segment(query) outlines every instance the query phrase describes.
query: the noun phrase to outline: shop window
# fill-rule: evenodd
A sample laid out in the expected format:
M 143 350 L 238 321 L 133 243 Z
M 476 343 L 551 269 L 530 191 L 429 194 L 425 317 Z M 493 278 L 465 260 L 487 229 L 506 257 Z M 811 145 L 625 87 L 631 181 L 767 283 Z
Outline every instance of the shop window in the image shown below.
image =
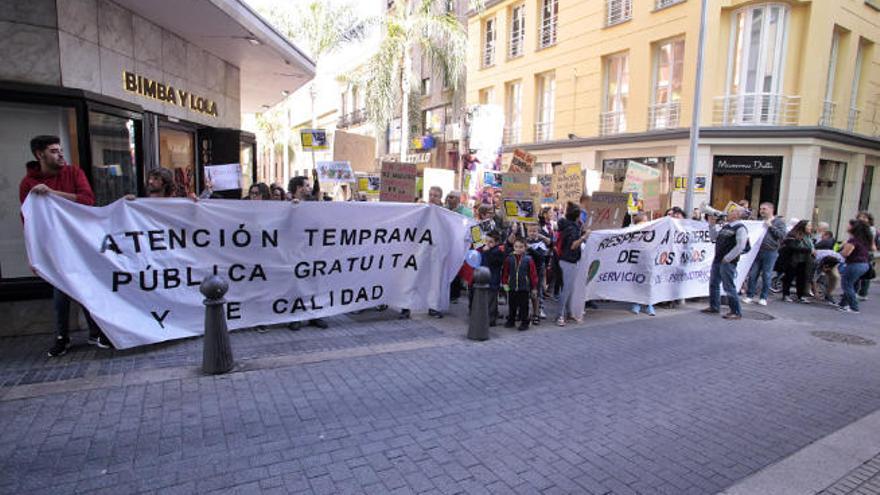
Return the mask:
M 653 210 L 653 217 L 656 218 L 664 213 L 666 209 L 671 208 L 671 196 L 673 184 L 674 157 L 642 157 L 638 158 L 616 159 L 602 160 L 602 176 L 600 190 L 611 192 L 623 192 L 624 183 L 626 179 L 626 173 L 629 162 L 634 162 L 654 168 L 659 171 L 658 186 L 656 190 L 659 195 L 659 209 Z
M 95 194 L 96 206 L 101 206 L 111 203 L 127 194 L 137 194 L 138 184 L 136 161 L 136 147 L 135 124 L 134 120 L 96 112 L 89 112 L 89 131 L 92 159 L 92 186 Z
M 160 127 L 159 151 L 161 167 L 169 169 L 173 172 L 177 187 L 176 196 L 184 196 L 195 191 L 195 169 L 194 136 L 192 132 L 164 127 Z
M 241 180 L 242 182 L 242 191 L 248 191 L 250 187 L 254 182 L 253 172 L 254 158 L 254 144 L 246 142 L 240 142 L 240 163 L 242 170 Z M 287 186 L 285 183 L 283 187 Z
M 37 135 L 57 135 L 60 139 L 64 157 L 69 165 L 78 166 L 80 162 L 78 143 L 78 131 L 76 123 L 76 112 L 73 108 L 0 102 L 0 154 L 3 158 L 3 162 L 0 166 L 0 183 L 6 191 L 0 195 L 0 257 L 0 279 L 32 277 L 25 248 L 18 192 L 18 186 L 26 172 L 26 164 L 34 159 L 30 149 L 30 140 Z
M 842 200 L 846 170 L 846 163 L 827 160 L 820 160 L 819 165 L 815 193 L 815 205 L 819 222 L 828 222 L 832 229 L 836 231 L 839 226 L 841 204 Z

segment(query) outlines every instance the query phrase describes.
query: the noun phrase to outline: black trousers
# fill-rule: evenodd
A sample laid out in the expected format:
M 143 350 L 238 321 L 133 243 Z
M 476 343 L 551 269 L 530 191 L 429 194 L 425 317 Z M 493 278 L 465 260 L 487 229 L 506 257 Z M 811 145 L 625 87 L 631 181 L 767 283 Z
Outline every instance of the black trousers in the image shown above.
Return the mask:
M 499 318 L 498 303 L 498 297 L 499 289 L 490 287 L 488 292 L 489 304 L 489 320 L 494 326 L 494 322 Z M 471 286 L 468 292 L 469 302 L 468 311 L 470 312 L 473 300 L 474 290 Z
M 529 323 L 529 307 L 531 299 L 529 291 L 510 291 L 508 298 L 509 311 L 507 319 L 508 323 L 515 323 L 519 317 L 522 327 L 528 327 Z
M 797 297 L 805 297 L 807 293 L 807 286 L 808 276 L 810 272 L 811 265 L 809 261 L 793 263 L 787 265 L 782 281 L 782 290 L 783 296 L 789 296 L 792 281 L 796 282 Z
M 450 300 L 456 300 L 460 298 L 462 289 L 462 284 L 461 280 L 457 274 L 453 280 L 450 287 Z

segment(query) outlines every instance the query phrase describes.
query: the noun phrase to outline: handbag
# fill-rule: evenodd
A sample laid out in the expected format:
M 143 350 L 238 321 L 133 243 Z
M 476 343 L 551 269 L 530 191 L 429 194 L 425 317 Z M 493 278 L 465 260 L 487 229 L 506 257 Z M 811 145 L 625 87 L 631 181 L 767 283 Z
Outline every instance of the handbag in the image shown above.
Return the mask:
M 873 263 L 870 263 L 868 269 L 862 277 L 860 277 L 860 280 L 872 280 L 877 277 L 876 276 L 876 272 Z

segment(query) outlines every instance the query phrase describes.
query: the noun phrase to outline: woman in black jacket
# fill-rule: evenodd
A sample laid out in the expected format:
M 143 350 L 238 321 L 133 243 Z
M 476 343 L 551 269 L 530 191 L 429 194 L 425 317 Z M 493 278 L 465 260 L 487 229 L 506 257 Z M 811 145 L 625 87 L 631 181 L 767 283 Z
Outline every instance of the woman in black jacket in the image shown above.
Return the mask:
M 784 266 L 784 275 L 782 281 L 783 300 L 790 302 L 796 301 L 790 295 L 791 282 L 796 280 L 797 302 L 808 303 L 806 299 L 808 283 L 812 269 L 813 244 L 811 238 L 811 224 L 806 220 L 801 220 L 791 230 L 783 241 L 783 257 L 785 261 Z
M 565 218 L 558 220 L 558 235 L 561 239 L 560 267 L 563 280 L 563 284 L 557 321 L 558 326 L 566 326 L 566 316 L 571 316 L 576 323 L 582 323 L 583 305 L 574 305 L 572 299 L 577 271 L 577 264 L 580 260 L 582 243 L 588 238 L 589 230 L 582 232 L 578 221 L 581 211 L 579 206 L 573 202 L 569 202 L 566 207 Z

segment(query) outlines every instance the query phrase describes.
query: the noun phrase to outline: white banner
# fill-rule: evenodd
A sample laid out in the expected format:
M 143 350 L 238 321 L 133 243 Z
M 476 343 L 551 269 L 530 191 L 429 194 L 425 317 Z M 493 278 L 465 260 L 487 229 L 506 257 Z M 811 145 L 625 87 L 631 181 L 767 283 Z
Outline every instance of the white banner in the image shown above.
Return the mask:
M 385 304 L 417 310 L 448 308 L 450 283 L 461 266 L 468 248 L 470 219 L 436 206 L 387 203 L 302 202 L 210 200 L 195 202 L 185 199 L 153 199 L 121 200 L 104 207 L 88 207 L 52 196 L 31 195 L 23 206 L 26 245 L 31 265 L 40 276 L 85 306 L 115 346 L 120 349 L 203 334 L 204 316 L 203 296 L 199 293 L 199 283 L 214 272 L 229 281 L 227 316 L 230 329 L 324 317 Z
M 715 244 L 710 241 L 708 223 L 704 222 L 663 217 L 655 221 L 622 229 L 593 231 L 585 244 L 579 266 L 578 279 L 586 283 L 575 291 L 576 301 L 601 299 L 646 304 L 653 304 L 671 300 L 708 296 L 711 267 L 715 252 Z M 736 284 L 739 288 L 745 280 L 762 242 L 766 229 L 761 221 L 745 221 L 751 249 L 740 257 L 737 267 Z

